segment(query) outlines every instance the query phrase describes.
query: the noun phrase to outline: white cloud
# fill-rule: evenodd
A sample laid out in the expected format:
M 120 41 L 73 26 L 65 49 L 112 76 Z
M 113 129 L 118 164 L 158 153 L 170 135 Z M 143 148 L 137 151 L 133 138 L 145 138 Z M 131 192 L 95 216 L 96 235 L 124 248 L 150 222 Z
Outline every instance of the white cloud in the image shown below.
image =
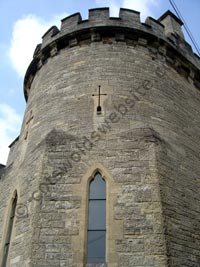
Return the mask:
M 155 7 L 159 5 L 160 4 L 160 0 L 123 0 L 123 2 L 122 6 L 125 8 L 127 8 L 135 10 L 141 12 L 141 16 L 142 20 L 144 20 L 149 16 L 154 16 L 154 11 Z
M 12 108 L 9 105 L 5 104 L 0 104 L 0 163 L 5 164 L 7 160 L 7 158 L 9 151 L 8 145 L 16 138 L 19 133 L 21 122 L 21 116 Z
M 110 16 L 113 16 L 118 17 L 119 15 L 120 4 L 119 1 L 115 0 L 96 0 L 96 4 L 100 6 L 110 7 Z
M 147 16 L 154 16 L 154 9 L 159 5 L 161 0 L 96 0 L 96 3 L 99 5 L 109 6 L 111 11 L 111 15 L 114 16 L 118 16 L 119 14 L 119 8 L 121 7 L 135 10 L 141 12 L 141 16 L 142 20 L 145 20 Z
M 120 7 L 117 3 L 116 1 L 112 0 L 110 1 L 110 5 L 111 11 L 110 12 L 111 14 L 109 15 L 117 17 L 119 16 L 119 11 Z
M 23 78 L 26 70 L 32 59 L 33 54 L 37 44 L 41 42 L 41 38 L 44 34 L 52 25 L 56 25 L 60 28 L 60 20 L 68 15 L 64 13 L 59 15 L 55 15 L 51 20 L 47 21 L 44 20 L 39 17 L 30 14 L 16 21 L 13 28 L 12 38 L 9 51 L 9 56 L 11 60 L 12 64 L 14 68 L 17 72 L 19 76 Z

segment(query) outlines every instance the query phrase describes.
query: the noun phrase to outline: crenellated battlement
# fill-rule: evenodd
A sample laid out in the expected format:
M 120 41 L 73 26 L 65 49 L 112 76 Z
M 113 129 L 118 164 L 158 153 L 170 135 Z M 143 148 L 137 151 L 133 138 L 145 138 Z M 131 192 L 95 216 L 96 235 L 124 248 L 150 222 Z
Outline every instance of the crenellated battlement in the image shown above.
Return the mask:
M 61 37 L 75 32 L 92 28 L 101 27 L 124 27 L 138 29 L 142 29 L 143 26 L 140 20 L 140 13 L 136 11 L 121 8 L 120 10 L 119 17 L 109 17 L 109 8 L 99 8 L 95 9 L 89 9 L 89 15 L 87 20 L 82 20 L 81 13 L 76 13 L 65 18 L 61 20 L 61 27 L 60 32 L 55 26 L 50 28 L 43 36 L 42 49 L 46 46 L 51 42 L 56 39 Z
M 87 20 L 82 20 L 81 13 L 76 13 L 65 18 L 61 20 L 61 27 L 60 31 L 58 30 L 56 35 L 51 35 L 52 39 L 50 41 L 49 34 L 49 30 L 43 35 L 42 49 L 52 41 L 62 36 L 86 29 L 100 27 L 123 27 L 143 30 L 148 29 L 142 25 L 140 18 L 140 13 L 136 11 L 127 9 L 121 8 L 119 13 L 119 17 L 109 17 L 109 8 L 98 8 L 89 10 L 89 15 Z M 152 28 L 155 26 L 153 24 Z M 151 24 L 148 25 L 151 26 Z
M 68 47 L 72 47 L 77 45 L 84 40 L 89 40 L 89 42 L 94 42 L 101 41 L 103 36 L 112 37 L 113 42 L 126 42 L 126 40 L 133 40 L 142 46 L 153 47 L 155 53 L 160 53 L 166 55 L 166 61 L 169 61 L 177 70 L 177 64 L 179 69 L 187 69 L 188 75 L 189 77 L 193 76 L 195 86 L 199 83 L 200 61 L 199 57 L 194 54 L 190 45 L 185 40 L 181 29 L 182 23 L 174 14 L 168 11 L 157 20 L 148 16 L 144 24 L 140 19 L 140 12 L 132 10 L 121 8 L 119 12 L 119 17 L 110 17 L 109 12 L 109 8 L 98 8 L 89 10 L 89 15 L 87 20 L 82 20 L 81 13 L 76 13 L 61 20 L 61 26 L 60 31 L 56 26 L 52 26 L 42 37 L 42 44 L 37 46 L 33 58 L 34 58 L 28 69 L 25 77 L 24 86 L 25 98 L 27 99 L 31 83 L 37 70 L 41 68 L 48 58 L 56 55 L 61 48 Z

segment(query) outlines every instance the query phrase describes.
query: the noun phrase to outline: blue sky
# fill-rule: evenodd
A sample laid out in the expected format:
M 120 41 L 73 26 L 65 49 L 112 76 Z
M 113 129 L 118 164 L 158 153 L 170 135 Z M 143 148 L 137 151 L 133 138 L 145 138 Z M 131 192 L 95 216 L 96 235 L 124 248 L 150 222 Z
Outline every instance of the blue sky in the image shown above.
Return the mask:
M 9 151 L 7 147 L 19 134 L 26 104 L 23 95 L 23 78 L 26 70 L 31 60 L 36 44 L 41 42 L 41 37 L 50 26 L 55 25 L 60 26 L 60 20 L 68 15 L 78 12 L 81 12 L 83 18 L 87 18 L 88 13 L 88 9 L 98 7 L 110 7 L 110 12 L 112 16 L 118 16 L 119 8 L 123 7 L 141 11 L 141 20 L 144 21 L 146 16 L 151 16 L 157 19 L 168 9 L 173 10 L 168 0 L 77 0 L 61 0 L 57 1 L 53 0 L 0 0 L 0 91 L 0 163 L 6 163 L 7 156 Z M 179 8 L 199 46 L 200 45 L 199 22 L 200 4 L 200 0 L 174 0 L 176 4 Z

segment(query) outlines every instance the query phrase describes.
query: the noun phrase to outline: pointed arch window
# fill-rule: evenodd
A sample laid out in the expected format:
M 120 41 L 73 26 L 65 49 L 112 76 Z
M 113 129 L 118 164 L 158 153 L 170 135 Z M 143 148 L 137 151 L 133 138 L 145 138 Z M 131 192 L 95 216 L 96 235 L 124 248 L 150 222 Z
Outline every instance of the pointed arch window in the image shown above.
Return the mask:
M 7 265 L 8 256 L 9 252 L 11 238 L 13 227 L 15 214 L 17 203 L 17 194 L 16 192 L 14 199 L 13 199 L 11 208 L 9 220 L 8 225 L 6 236 L 4 247 L 3 254 L 3 258 L 2 267 L 6 267 Z
M 89 185 L 89 192 L 88 215 L 88 220 L 87 241 L 87 263 L 105 263 L 106 259 L 106 184 L 100 173 L 98 172 L 91 181 Z

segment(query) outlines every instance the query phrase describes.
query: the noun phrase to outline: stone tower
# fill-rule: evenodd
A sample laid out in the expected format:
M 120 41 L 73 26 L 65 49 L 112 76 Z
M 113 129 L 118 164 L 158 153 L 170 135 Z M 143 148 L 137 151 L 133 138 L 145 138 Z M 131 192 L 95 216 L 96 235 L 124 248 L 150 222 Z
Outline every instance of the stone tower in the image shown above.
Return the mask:
M 7 166 L 0 165 L 0 249 L 1 267 L 130 267 L 134 266 L 147 267 L 200 267 L 200 60 L 185 40 L 181 28 L 182 22 L 168 10 L 158 21 L 149 17 L 141 24 L 139 12 L 120 8 L 119 18 L 109 17 L 109 8 L 89 9 L 89 20 L 82 20 L 79 12 L 62 20 L 61 29 L 53 26 L 44 34 L 42 44 L 38 45 L 24 79 L 24 92 L 27 104 L 20 135 L 11 145 Z

